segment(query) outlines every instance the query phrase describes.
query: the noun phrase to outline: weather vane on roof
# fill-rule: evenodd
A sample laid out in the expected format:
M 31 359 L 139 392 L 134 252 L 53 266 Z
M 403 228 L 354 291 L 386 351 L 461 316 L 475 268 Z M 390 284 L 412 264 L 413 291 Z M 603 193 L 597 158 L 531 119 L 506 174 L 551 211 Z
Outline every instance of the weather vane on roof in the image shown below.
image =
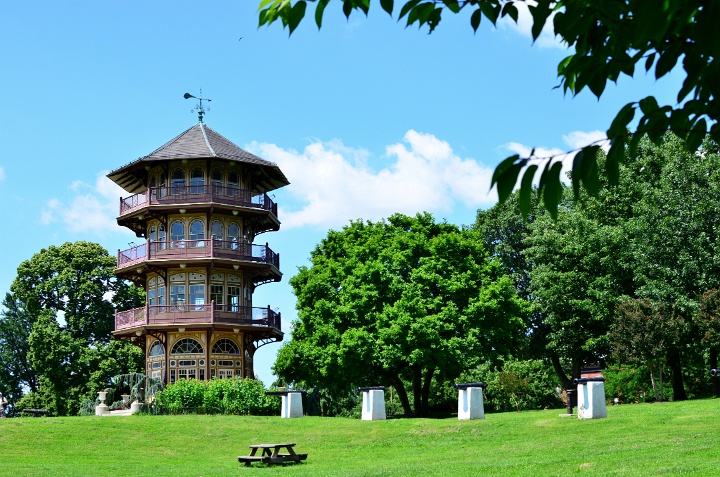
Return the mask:
M 203 100 L 210 102 L 212 100 L 210 99 L 195 96 L 189 93 L 185 93 L 184 96 L 185 99 L 193 98 L 199 100 L 199 103 L 194 107 L 196 108 L 191 109 L 191 113 L 192 112 L 198 111 L 198 117 L 200 122 L 203 122 L 203 117 L 206 111 L 203 105 Z M 202 91 L 200 88 L 200 95 L 202 95 Z M 207 111 L 211 110 L 207 107 Z

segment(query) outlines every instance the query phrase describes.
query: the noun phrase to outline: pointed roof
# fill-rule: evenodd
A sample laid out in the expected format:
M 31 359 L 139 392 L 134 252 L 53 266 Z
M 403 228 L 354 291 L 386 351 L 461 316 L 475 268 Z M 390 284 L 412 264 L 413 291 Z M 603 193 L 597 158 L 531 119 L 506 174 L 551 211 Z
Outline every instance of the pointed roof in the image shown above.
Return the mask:
M 275 163 L 260 158 L 242 149 L 203 123 L 199 122 L 151 153 L 109 173 L 108 177 L 127 191 L 131 193 L 142 192 L 147 186 L 141 178 L 145 177 L 144 170 L 146 165 L 152 166 L 158 162 L 187 159 L 222 159 L 257 165 L 262 174 L 257 183 L 261 191 L 265 192 L 279 188 L 290 183 Z

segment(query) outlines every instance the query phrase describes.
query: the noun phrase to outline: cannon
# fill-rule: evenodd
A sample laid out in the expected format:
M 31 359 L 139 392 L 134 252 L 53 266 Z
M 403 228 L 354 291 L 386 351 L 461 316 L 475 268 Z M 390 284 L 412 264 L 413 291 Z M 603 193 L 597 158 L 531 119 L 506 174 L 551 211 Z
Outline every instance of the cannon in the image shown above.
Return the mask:
M 716 369 L 711 369 L 710 374 L 712 377 L 716 377 L 720 374 L 720 370 Z

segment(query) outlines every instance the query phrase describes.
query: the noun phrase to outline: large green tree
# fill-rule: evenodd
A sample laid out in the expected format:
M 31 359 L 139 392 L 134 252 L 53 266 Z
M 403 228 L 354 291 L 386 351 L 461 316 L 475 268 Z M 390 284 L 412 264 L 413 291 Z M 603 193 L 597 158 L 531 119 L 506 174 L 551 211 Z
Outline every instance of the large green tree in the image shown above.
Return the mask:
M 7 293 L 2 303 L 3 309 L 0 313 L 0 390 L 9 402 L 13 403 L 20 399 L 26 390 L 32 392 L 36 391 L 38 387 L 38 381 L 37 376 L 28 359 L 29 345 L 28 341 L 36 316 L 27 312 L 22 302 L 14 298 L 11 294 Z
M 523 346 L 526 310 L 511 281 L 497 261 L 490 261 L 476 233 L 445 223 L 436 223 L 428 213 L 410 217 L 397 214 L 382 222 L 354 221 L 340 231 L 331 231 L 311 253 L 311 267 L 302 267 L 290 281 L 297 299 L 299 320 L 293 324 L 292 339 L 280 349 L 274 370 L 281 379 L 313 385 L 352 386 L 381 384 L 394 386 L 406 415 L 427 415 L 430 386 L 433 379 L 451 380 L 479 362 L 517 351 Z
M 115 259 L 100 245 L 83 241 L 48 247 L 20 264 L 17 276 L 11 285 L 11 292 L 6 298 L 4 316 L 20 316 L 11 322 L 22 326 L 22 333 L 12 335 L 0 326 L 0 343 L 12 336 L 20 336 L 18 348 L 12 351 L 12 360 L 26 366 L 12 376 L 16 380 L 22 379 L 30 395 L 23 398 L 33 406 L 45 407 L 54 414 L 76 414 L 83 399 L 92 398 L 94 393 L 105 385 L 106 380 L 114 375 L 141 370 L 143 354 L 141 350 L 127 343 L 112 341 L 111 331 L 114 327 L 114 312 L 117 306 L 139 305 L 141 296 L 134 287 L 114 277 Z M 30 385 L 25 375 L 34 379 Z
M 467 14 L 471 28 L 477 31 L 484 17 L 494 25 L 500 17 L 518 21 L 518 4 L 528 8 L 532 18 L 532 37 L 537 39 L 550 18 L 555 35 L 568 46 L 570 53 L 558 66 L 558 75 L 564 92 L 576 94 L 587 88 L 600 99 L 608 82 L 616 82 L 621 75 L 633 76 L 639 67 L 659 78 L 666 75 L 678 65 L 682 67 L 684 80 L 678 92 L 676 105 L 660 105 L 652 95 L 629 103 L 620 110 L 606 131 L 610 146 L 605 172 L 611 183 L 617 183 L 627 144 L 633 156 L 640 138 L 646 134 L 657 144 L 661 143 L 664 132 L 670 129 L 684 139 L 689 150 L 695 152 L 708 131 L 716 141 L 720 140 L 720 107 L 717 101 L 720 91 L 720 29 L 715 25 L 720 14 L 720 3 L 710 0 L 614 0 L 599 2 L 579 0 L 405 0 L 378 0 L 380 7 L 391 15 L 395 14 L 408 25 L 426 26 L 431 33 L 441 22 L 443 13 Z M 560 163 L 553 158 L 539 158 L 533 152 L 529 157 L 511 156 L 497 166 L 493 180 L 502 202 L 508 198 L 522 173 L 520 204 L 525 212 L 529 211 L 533 176 L 540 175 L 538 191 L 553 216 L 561 199 Z M 261 0 L 259 11 L 259 25 L 271 24 L 279 19 L 292 34 L 305 15 L 308 3 L 315 3 L 315 22 L 321 27 L 325 9 L 331 3 L 341 4 L 347 18 L 357 9 L 368 15 L 372 0 Z M 572 180 L 575 186 L 583 185 L 594 194 L 600 185 L 597 160 L 598 144 L 589 144 L 580 150 L 574 159 Z M 639 111 L 640 117 L 634 135 L 628 135 L 627 128 Z

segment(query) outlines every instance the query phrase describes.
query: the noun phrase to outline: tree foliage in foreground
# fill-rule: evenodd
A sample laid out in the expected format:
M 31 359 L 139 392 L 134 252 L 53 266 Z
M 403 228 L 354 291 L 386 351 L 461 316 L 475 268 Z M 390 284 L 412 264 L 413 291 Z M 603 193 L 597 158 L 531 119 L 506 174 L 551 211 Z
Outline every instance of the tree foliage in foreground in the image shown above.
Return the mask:
M 617 184 L 626 144 L 633 156 L 641 136 L 646 135 L 658 145 L 668 129 L 684 139 L 689 150 L 695 152 L 708 132 L 716 141 L 720 141 L 720 106 L 717 101 L 720 96 L 720 30 L 716 27 L 720 14 L 720 2 L 709 0 L 638 0 L 591 2 L 580 0 L 409 0 L 404 1 L 378 0 L 382 9 L 410 26 L 427 27 L 430 33 L 439 25 L 444 13 L 468 13 L 470 26 L 476 32 L 484 17 L 494 25 L 503 17 L 518 21 L 518 5 L 528 8 L 532 18 L 532 36 L 536 41 L 548 21 L 552 22 L 554 34 L 573 52 L 558 64 L 558 74 L 563 90 L 574 95 L 587 88 L 600 99 L 608 82 L 615 82 L 623 75 L 632 77 L 638 68 L 653 73 L 658 80 L 681 64 L 685 80 L 677 92 L 677 105 L 660 105 L 652 95 L 629 103 L 619 111 L 606 131 L 610 146 L 605 172 L 611 184 Z M 553 216 L 561 199 L 561 164 L 553 158 L 537 158 L 533 151 L 529 157 L 511 156 L 497 166 L 493 179 L 501 202 L 508 198 L 522 172 L 520 206 L 525 214 L 529 211 L 534 177 L 539 176 L 538 193 Z M 304 18 L 309 3 L 316 3 L 314 16 L 317 27 L 321 28 L 325 9 L 330 3 L 340 4 L 347 18 L 357 9 L 368 15 L 372 0 L 261 0 L 259 10 L 259 25 L 269 25 L 279 19 L 291 34 Z M 597 159 L 600 144 L 590 144 L 580 149 L 574 159 L 572 181 L 577 199 L 580 185 L 594 195 L 601 184 Z M 627 127 L 639 112 L 639 121 L 634 134 L 628 136 Z
M 140 295 L 132 286 L 114 278 L 115 258 L 99 245 L 83 241 L 48 247 L 20 264 L 17 276 L 11 285 L 11 292 L 6 298 L 0 326 L 0 347 L 12 337 L 15 349 L 10 351 L 12 363 L 16 363 L 10 382 L 20 382 L 30 393 L 17 401 L 17 408 L 46 408 L 54 415 L 77 414 L 84 399 L 92 399 L 110 377 L 130 372 L 142 370 L 143 352 L 138 348 L 127 343 L 112 340 L 111 332 L 114 327 L 114 312 L 116 307 L 139 306 Z M 4 361 L 5 350 L 0 350 Z
M 292 339 L 280 349 L 273 371 L 285 382 L 303 382 L 310 386 L 393 385 L 407 415 L 427 415 L 430 386 L 433 379 L 450 380 L 457 378 L 464 369 L 515 351 L 523 344 L 526 310 L 498 261 L 489 261 L 477 234 L 446 223 L 436 223 L 428 213 L 412 217 L 396 214 L 378 223 L 354 221 L 340 231 L 331 231 L 311 253 L 311 267 L 302 267 L 290 281 L 296 296 L 299 320 L 293 324 Z

